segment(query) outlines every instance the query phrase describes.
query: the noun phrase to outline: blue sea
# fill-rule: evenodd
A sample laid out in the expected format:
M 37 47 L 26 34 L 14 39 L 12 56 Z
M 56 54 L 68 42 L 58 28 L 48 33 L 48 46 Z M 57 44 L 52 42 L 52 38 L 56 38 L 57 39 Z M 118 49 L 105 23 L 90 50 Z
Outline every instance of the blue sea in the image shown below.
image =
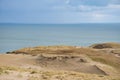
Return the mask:
M 1 22 L 0 27 L 0 53 L 3 53 L 26 47 L 42 46 L 55 45 L 62 45 L 79 46 L 88 46 L 92 44 L 98 43 L 109 42 L 120 42 L 120 23 L 90 23 L 72 24 L 7 24 L 9 23 L 5 24 L 6 23 L 2 24 Z

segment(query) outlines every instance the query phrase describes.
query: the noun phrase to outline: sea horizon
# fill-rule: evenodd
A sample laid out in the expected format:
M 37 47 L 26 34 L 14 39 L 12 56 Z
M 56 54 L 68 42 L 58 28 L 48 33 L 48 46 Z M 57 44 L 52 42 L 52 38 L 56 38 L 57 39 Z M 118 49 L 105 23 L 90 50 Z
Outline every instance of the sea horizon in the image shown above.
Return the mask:
M 43 46 L 61 45 L 76 46 L 89 46 L 92 44 L 98 43 L 113 42 L 120 42 L 120 36 L 119 38 L 120 32 L 120 23 L 88 23 L 70 24 L 40 24 L 16 23 L 0 23 L 0 53 L 3 53 L 15 50 L 26 47 Z

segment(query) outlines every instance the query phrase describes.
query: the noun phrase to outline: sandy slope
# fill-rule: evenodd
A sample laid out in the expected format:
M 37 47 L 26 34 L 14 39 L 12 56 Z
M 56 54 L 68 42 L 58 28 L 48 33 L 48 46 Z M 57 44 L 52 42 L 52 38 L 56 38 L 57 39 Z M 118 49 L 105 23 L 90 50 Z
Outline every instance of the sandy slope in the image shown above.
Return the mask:
M 35 58 L 37 58 L 29 55 L 24 55 L 20 54 L 16 55 L 17 54 L 0 54 L 0 65 L 7 65 L 16 66 L 20 66 L 33 65 L 35 62 Z
M 106 74 L 103 72 L 94 65 L 91 65 L 89 61 L 88 63 L 86 59 L 85 61 L 81 56 L 56 56 L 51 55 L 53 56 L 48 55 L 50 56 L 44 56 L 44 58 L 42 58 L 39 56 L 24 55 L 20 54 L 1 54 L 0 57 L 0 65 L 6 66 L 7 65 L 11 66 L 30 67 L 39 67 L 45 69 L 43 68 L 47 69 L 56 70 L 60 69 L 61 70 L 74 71 L 87 73 L 102 74 Z
M 43 57 L 39 56 L 38 59 L 38 61 L 37 61 L 40 66 L 46 68 L 47 69 L 58 70 L 58 69 L 66 71 L 66 70 L 69 71 L 73 71 L 86 73 L 97 74 L 101 74 L 106 75 L 106 73 L 99 69 L 96 65 L 92 65 L 90 61 L 88 61 L 88 59 L 84 56 L 83 55 L 79 56 L 64 55 L 58 55 L 60 56 L 56 55 L 58 56 L 54 55 L 56 56 L 52 56 L 48 55 L 50 56 L 41 56 Z
M 88 47 L 82 48 L 84 47 L 66 46 L 42 46 L 30 48 L 25 48 L 18 50 L 13 51 L 11 52 L 7 52 L 10 54 L 0 54 L 0 80 L 120 80 L 120 68 L 119 70 L 120 62 L 120 47 L 119 49 L 120 44 L 114 43 L 107 43 L 103 44 L 98 44 Z
M 106 76 L 105 75 L 107 74 L 96 65 L 99 63 L 95 63 L 90 60 L 83 55 L 78 56 L 62 55 L 45 55 L 35 56 L 19 54 L 0 54 L 0 67 L 3 67 L 3 69 L 7 70 L 8 74 L 4 74 L 0 75 L 0 80 L 79 80 L 81 79 L 86 80 L 88 79 L 84 77 L 87 76 L 89 80 L 97 80 L 101 80 L 105 78 L 109 80 L 114 79 L 114 78 Z M 72 72 L 72 71 L 75 71 L 74 75 Z M 101 77 L 100 75 L 105 76 L 105 77 Z M 49 78 L 47 77 L 51 75 L 51 77 Z M 92 76 L 96 76 L 96 78 L 94 79 L 94 77 Z M 80 77 L 82 76 L 83 78 Z M 71 75 L 72 73 L 73 75 Z

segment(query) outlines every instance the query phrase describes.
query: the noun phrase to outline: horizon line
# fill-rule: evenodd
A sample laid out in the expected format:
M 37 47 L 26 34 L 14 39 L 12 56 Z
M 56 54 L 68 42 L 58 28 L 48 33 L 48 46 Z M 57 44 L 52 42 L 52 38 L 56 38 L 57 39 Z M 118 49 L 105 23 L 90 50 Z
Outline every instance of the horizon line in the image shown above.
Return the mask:
M 75 24 L 120 24 L 120 22 L 101 22 L 95 23 L 97 22 L 93 23 L 95 22 L 90 22 L 78 23 L 8 23 L 10 22 L 6 23 L 8 22 L 2 23 L 0 21 L 0 24 L 43 24 L 41 25 L 50 24 L 48 25 L 57 24 L 62 24 L 60 25 L 64 24 L 68 25 L 66 24 L 72 24 L 70 25 Z

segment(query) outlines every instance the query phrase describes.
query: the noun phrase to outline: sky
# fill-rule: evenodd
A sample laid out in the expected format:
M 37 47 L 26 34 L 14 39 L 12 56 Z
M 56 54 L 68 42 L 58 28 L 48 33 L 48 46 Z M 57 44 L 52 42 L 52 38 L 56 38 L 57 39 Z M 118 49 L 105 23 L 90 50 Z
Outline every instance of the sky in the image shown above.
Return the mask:
M 120 0 L 0 0 L 0 23 L 120 23 Z

